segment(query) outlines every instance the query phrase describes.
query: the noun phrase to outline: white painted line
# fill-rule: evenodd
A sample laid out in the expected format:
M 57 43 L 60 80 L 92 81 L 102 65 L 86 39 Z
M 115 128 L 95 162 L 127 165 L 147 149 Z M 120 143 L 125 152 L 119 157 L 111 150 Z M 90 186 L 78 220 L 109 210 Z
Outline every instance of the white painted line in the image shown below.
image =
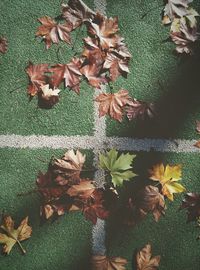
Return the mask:
M 0 135 L 0 148 L 10 147 L 11 148 L 21 148 L 38 149 L 42 148 L 61 149 L 89 149 L 94 150 L 98 153 L 99 151 L 114 148 L 121 151 L 144 151 L 148 152 L 152 150 L 153 151 L 164 152 L 187 153 L 199 153 L 200 149 L 193 146 L 198 140 L 191 140 L 177 139 L 173 140 L 163 139 L 136 139 L 124 137 L 106 137 L 101 142 L 97 137 L 93 136 L 56 136 L 32 135 L 28 136 L 18 135 Z

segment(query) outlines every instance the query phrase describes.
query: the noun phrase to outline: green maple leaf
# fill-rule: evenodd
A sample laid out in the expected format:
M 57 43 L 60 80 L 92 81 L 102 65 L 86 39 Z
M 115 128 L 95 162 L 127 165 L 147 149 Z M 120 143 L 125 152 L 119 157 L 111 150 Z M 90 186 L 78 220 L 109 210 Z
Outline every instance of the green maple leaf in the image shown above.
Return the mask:
M 133 160 L 136 156 L 128 153 L 126 154 L 121 154 L 118 158 L 118 153 L 119 152 L 114 149 L 113 149 L 105 153 L 105 155 L 100 153 L 99 157 L 100 165 L 99 163 L 100 168 L 105 169 L 103 170 L 109 171 L 112 178 L 112 182 L 115 187 L 117 186 L 121 186 L 122 185 L 124 180 L 130 180 L 132 177 L 137 176 L 129 169 L 132 169 L 131 163 L 132 165 Z

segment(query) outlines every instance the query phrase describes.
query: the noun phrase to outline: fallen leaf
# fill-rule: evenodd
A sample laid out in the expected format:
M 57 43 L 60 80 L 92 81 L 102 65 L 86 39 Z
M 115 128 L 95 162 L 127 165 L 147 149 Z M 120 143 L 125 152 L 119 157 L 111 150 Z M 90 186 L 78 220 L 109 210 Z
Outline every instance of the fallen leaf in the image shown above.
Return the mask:
M 149 169 L 150 179 L 157 181 L 162 185 L 162 194 L 168 197 L 170 199 L 169 200 L 173 201 L 173 194 L 176 193 L 181 193 L 187 190 L 180 184 L 176 182 L 181 179 L 181 173 L 182 175 L 181 169 L 181 165 L 166 165 L 166 167 L 165 168 L 163 164 L 156 164 L 150 171 Z
M 0 37 L 0 53 L 5 54 L 7 51 L 8 47 L 8 43 L 6 38 L 2 37 Z
M 51 84 L 53 87 L 57 87 L 62 83 L 60 82 L 64 81 L 65 87 L 69 87 L 70 89 L 74 91 L 78 94 L 80 93 L 80 82 L 82 74 L 80 72 L 80 68 L 81 62 L 80 64 L 80 59 L 76 58 L 73 58 L 70 63 L 66 64 L 57 64 L 53 66 L 49 69 L 49 72 L 52 72 L 51 79 L 50 77 L 51 83 Z
M 49 88 L 49 84 L 45 85 L 41 87 L 41 91 L 42 95 L 41 96 L 43 101 L 51 106 L 55 105 L 59 100 L 59 94 L 60 90 L 58 89 L 53 89 Z
M 199 218 L 200 218 L 200 194 L 196 193 L 186 193 L 184 196 L 186 197 L 182 200 L 182 204 L 180 208 L 181 209 L 187 209 L 188 221 L 188 222 L 195 221 Z
M 62 4 L 62 16 L 66 21 L 71 23 L 73 25 L 73 29 L 75 29 L 80 26 L 85 22 L 88 21 L 94 17 L 96 13 L 87 6 L 83 1 L 79 0 L 69 0 L 68 4 Z
M 107 114 L 112 118 L 119 121 L 120 123 L 122 120 L 123 114 L 125 105 L 131 104 L 132 102 L 132 100 L 130 96 L 129 95 L 127 90 L 122 89 L 115 93 L 113 94 L 109 93 L 102 93 L 98 96 L 96 97 L 95 101 L 100 103 L 99 108 L 99 117 L 101 117 Z
M 31 237 L 32 229 L 28 224 L 28 217 L 27 217 L 23 220 L 21 222 L 18 228 L 16 230 L 14 227 L 14 223 L 13 219 L 9 216 L 4 216 L 3 219 L 1 227 L 0 225 L 1 230 L 5 233 L 0 233 L 0 243 L 5 245 L 3 247 L 3 252 L 7 254 L 9 254 L 15 244 L 17 243 L 20 247 L 23 253 L 25 254 L 26 252 L 22 246 L 20 242 L 21 242 Z
M 153 118 L 155 114 L 155 107 L 153 103 L 149 103 L 142 101 L 136 100 L 138 99 L 133 99 L 131 103 L 126 107 L 126 114 L 129 120 L 134 120 L 132 119 L 140 118 L 144 120 L 146 117 L 151 118 Z
M 131 165 L 135 156 L 128 153 L 119 155 L 118 151 L 114 149 L 113 149 L 105 153 L 105 155 L 100 153 L 99 158 L 99 167 L 109 172 L 112 178 L 112 182 L 115 188 L 117 186 L 122 186 L 124 180 L 129 180 L 135 176 L 137 176 L 129 169 L 133 169 Z
M 200 133 L 200 121 L 198 120 L 196 120 L 196 130 L 199 135 Z
M 200 148 L 200 141 L 197 141 L 194 145 L 195 147 Z
M 136 256 L 137 268 L 137 270 L 154 270 L 158 269 L 161 257 L 159 256 L 152 257 L 151 245 L 150 244 L 146 244 L 144 248 L 139 251 Z
M 29 64 L 27 68 L 26 69 L 26 73 L 28 74 L 29 78 L 29 85 L 27 90 L 29 95 L 31 96 L 35 96 L 37 94 L 41 91 L 41 87 L 47 84 L 48 78 L 46 74 L 44 73 L 48 72 L 48 64 L 43 64 L 33 65 L 30 61 Z
M 79 183 L 71 186 L 70 187 L 67 191 L 67 194 L 72 197 L 79 197 L 83 199 L 85 199 L 89 198 L 92 194 L 94 192 L 95 188 L 93 181 L 92 181 L 88 179 L 81 179 Z
M 80 173 L 82 169 L 85 159 L 85 157 L 87 156 L 83 155 L 78 149 L 75 153 L 74 150 L 68 150 L 61 159 L 54 159 L 54 161 L 52 163 L 54 173 L 62 175 L 63 177 L 62 181 L 57 181 L 59 185 L 65 185 L 69 183 L 75 184 L 80 182 Z
M 92 257 L 92 270 L 126 270 L 125 265 L 127 264 L 127 260 L 123 258 L 119 257 L 108 258 L 108 257 L 101 255 L 96 255 Z
M 69 44 L 71 44 L 70 32 L 71 32 L 73 28 L 71 24 L 69 23 L 60 24 L 58 23 L 50 17 L 46 16 L 43 17 L 38 19 L 38 20 L 42 25 L 38 27 L 36 34 L 36 36 L 41 37 L 43 38 L 46 44 L 46 49 L 49 49 L 52 43 L 56 43 L 57 45 L 59 42 L 59 40 L 61 40 Z

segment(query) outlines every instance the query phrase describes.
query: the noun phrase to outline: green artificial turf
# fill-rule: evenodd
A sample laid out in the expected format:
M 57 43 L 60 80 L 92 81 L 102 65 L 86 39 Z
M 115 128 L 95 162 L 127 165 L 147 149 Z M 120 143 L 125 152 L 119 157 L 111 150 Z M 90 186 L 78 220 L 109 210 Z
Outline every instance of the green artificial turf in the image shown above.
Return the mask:
M 37 105 L 37 100 L 36 96 L 30 103 L 26 91 L 28 81 L 25 69 L 30 60 L 35 64 L 44 63 L 55 64 L 60 62 L 63 63 L 69 62 L 73 55 L 76 51 L 81 52 L 82 37 L 86 37 L 86 33 L 80 32 L 73 52 L 67 43 L 62 42 L 57 45 L 54 44 L 49 50 L 45 50 L 45 43 L 35 38 L 35 34 L 37 27 L 41 24 L 36 20 L 44 15 L 55 17 L 61 14 L 60 8 L 61 0 L 42 0 L 44 1 L 18 0 L 14 1 L 8 0 L 2 0 L 0 3 L 0 36 L 4 36 L 8 39 L 9 47 L 8 52 L 4 55 L 0 55 L 0 87 L 1 99 L 0 103 L 1 123 L 0 134 L 19 134 L 26 135 L 31 134 L 54 135 L 85 135 L 92 134 L 93 130 L 93 89 L 85 83 L 81 83 L 81 92 L 79 97 L 75 92 L 64 89 L 61 94 L 60 102 L 50 110 L 40 109 Z M 93 7 L 92 0 L 87 0 L 86 3 Z M 61 53 L 56 53 L 59 47 Z M 75 40 L 75 33 L 73 33 L 73 40 Z
M 60 270 L 64 269 L 69 270 L 86 270 L 90 261 L 92 224 L 84 218 L 81 213 L 71 213 L 60 218 L 54 222 L 48 221 L 41 225 L 41 220 L 39 215 L 40 199 L 36 193 L 22 196 L 17 196 L 17 194 L 30 191 L 35 188 L 35 180 L 39 170 L 46 172 L 48 161 L 53 156 L 60 157 L 65 151 L 54 151 L 45 149 L 41 150 L 30 150 L 0 149 L 0 158 L 1 162 L 0 167 L 1 188 L 0 199 L 0 213 L 3 209 L 14 218 L 17 224 L 25 217 L 29 215 L 29 222 L 33 229 L 32 235 L 30 239 L 22 243 L 28 254 L 23 256 L 19 248 L 16 244 L 9 256 L 0 255 L 0 270 L 15 270 L 19 269 L 23 270 L 27 269 L 34 270 Z M 87 151 L 87 167 L 91 162 L 92 154 Z
M 132 56 L 130 67 L 130 73 L 127 79 L 119 78 L 114 84 L 114 91 L 118 91 L 120 88 L 127 89 L 132 97 L 149 102 L 155 102 L 157 107 L 157 115 L 154 121 L 145 121 L 137 120 L 129 122 L 125 117 L 122 124 L 110 119 L 107 120 L 107 135 L 112 136 L 149 137 L 160 137 L 167 138 L 171 137 L 189 139 L 199 137 L 195 132 L 195 120 L 200 118 L 200 93 L 199 89 L 200 81 L 199 75 L 200 63 L 199 56 L 181 57 L 174 54 L 175 44 L 165 41 L 169 36 L 170 27 L 164 27 L 161 22 L 162 0 L 122 0 L 109 0 L 107 6 L 107 16 L 118 16 L 121 35 L 124 37 Z M 191 5 L 200 12 L 200 1 L 194 0 Z M 142 16 L 149 12 L 145 17 Z
M 167 208 L 165 216 L 160 219 L 157 224 L 150 215 L 142 222 L 133 228 L 121 224 L 120 214 L 116 217 L 111 219 L 107 224 L 107 229 L 106 231 L 107 239 L 106 243 L 109 256 L 120 256 L 126 258 L 129 262 L 127 270 L 136 270 L 136 268 L 132 267 L 131 268 L 133 255 L 136 249 L 140 249 L 148 243 L 152 244 L 153 255 L 161 255 L 161 262 L 159 270 L 189 270 L 198 270 L 200 266 L 200 258 L 199 256 L 200 242 L 195 239 L 200 235 L 200 229 L 196 227 L 194 223 L 186 223 L 187 218 L 185 210 L 178 211 L 183 195 L 177 194 L 175 197 L 174 202 L 167 202 Z M 165 164 L 183 164 L 183 172 L 182 179 L 180 183 L 185 186 L 188 192 L 200 192 L 199 172 L 199 166 L 200 158 L 199 154 L 164 154 L 153 152 L 151 153 L 138 153 L 134 166 L 134 171 L 139 175 L 132 183 L 127 183 L 125 196 L 128 196 L 127 193 L 132 194 L 134 187 L 147 180 L 147 171 L 155 164 L 162 162 Z

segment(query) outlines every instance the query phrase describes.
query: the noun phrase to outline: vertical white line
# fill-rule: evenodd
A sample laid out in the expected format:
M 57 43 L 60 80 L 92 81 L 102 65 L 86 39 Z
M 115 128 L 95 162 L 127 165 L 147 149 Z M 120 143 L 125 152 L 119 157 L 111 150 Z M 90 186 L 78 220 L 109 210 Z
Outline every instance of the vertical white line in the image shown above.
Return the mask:
M 103 145 L 105 140 L 106 134 L 106 124 L 105 117 L 103 117 L 99 118 L 98 105 L 95 101 L 94 104 L 94 135 L 96 142 L 99 147 L 95 148 L 94 147 L 93 153 L 94 151 L 94 160 L 93 164 L 96 168 L 98 161 L 98 157 L 100 149 Z M 92 235 L 92 251 L 94 255 L 105 255 L 106 251 L 105 242 L 105 221 L 101 220 L 102 219 L 97 219 L 97 223 L 96 224 L 93 228 Z M 94 0 L 94 3 L 95 11 L 99 11 L 101 14 L 106 15 L 106 0 Z M 95 178 L 96 186 L 100 188 L 104 186 L 103 185 L 105 181 L 105 176 L 103 171 L 99 169 L 100 170 L 97 170 L 95 174 Z M 102 86 L 101 90 L 99 92 L 99 89 L 95 89 L 94 98 L 95 100 L 96 96 L 98 96 L 100 92 L 106 92 L 106 86 Z

